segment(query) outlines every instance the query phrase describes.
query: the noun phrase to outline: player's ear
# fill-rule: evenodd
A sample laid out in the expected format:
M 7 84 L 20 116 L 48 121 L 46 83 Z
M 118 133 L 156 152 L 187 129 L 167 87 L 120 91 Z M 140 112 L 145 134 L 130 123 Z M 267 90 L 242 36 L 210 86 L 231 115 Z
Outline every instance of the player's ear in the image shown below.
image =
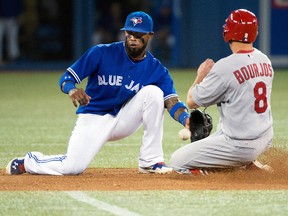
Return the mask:
M 154 35 L 154 32 L 151 32 L 147 35 L 149 35 L 149 39 L 152 39 Z

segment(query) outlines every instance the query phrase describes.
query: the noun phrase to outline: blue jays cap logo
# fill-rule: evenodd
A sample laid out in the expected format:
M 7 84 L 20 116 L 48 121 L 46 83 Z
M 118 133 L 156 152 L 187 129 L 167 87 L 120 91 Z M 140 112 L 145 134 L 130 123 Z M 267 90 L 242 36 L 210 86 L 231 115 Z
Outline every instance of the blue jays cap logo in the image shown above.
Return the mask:
M 120 30 L 131 31 L 135 32 L 148 33 L 153 32 L 153 21 L 151 17 L 149 15 L 142 11 L 136 11 L 138 12 L 133 12 L 128 15 L 126 19 L 125 26 Z
M 129 20 L 133 22 L 133 26 L 135 26 L 140 23 L 142 23 L 142 17 L 134 17 Z

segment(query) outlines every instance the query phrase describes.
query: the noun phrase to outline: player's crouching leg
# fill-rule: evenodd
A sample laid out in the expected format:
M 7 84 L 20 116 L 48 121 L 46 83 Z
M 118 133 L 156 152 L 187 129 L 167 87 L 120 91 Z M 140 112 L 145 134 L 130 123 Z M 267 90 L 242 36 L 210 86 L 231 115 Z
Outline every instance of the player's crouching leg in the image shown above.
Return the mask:
M 9 162 L 6 168 L 6 173 L 12 175 L 22 174 L 26 172 L 32 174 L 55 175 L 75 175 L 80 174 L 88 167 L 82 163 L 78 163 L 72 160 L 68 160 L 67 155 L 60 155 L 46 156 L 39 152 L 28 152 L 25 158 L 16 158 Z
M 170 164 L 170 165 L 173 169 L 173 170 L 179 174 L 191 175 L 196 176 L 202 175 L 205 176 L 210 174 L 214 172 L 211 171 L 206 169 L 200 168 L 186 168 L 190 166 L 186 164 L 187 161 L 182 153 L 182 149 L 178 149 L 171 155 Z
M 142 145 L 139 160 L 139 172 L 144 174 L 149 173 L 163 174 L 167 174 L 172 173 L 173 169 L 167 166 L 163 161 L 162 139 L 163 133 L 164 104 L 163 91 L 156 86 L 150 85 L 141 89 L 138 95 L 142 104 L 143 108 L 143 118 L 144 132 Z

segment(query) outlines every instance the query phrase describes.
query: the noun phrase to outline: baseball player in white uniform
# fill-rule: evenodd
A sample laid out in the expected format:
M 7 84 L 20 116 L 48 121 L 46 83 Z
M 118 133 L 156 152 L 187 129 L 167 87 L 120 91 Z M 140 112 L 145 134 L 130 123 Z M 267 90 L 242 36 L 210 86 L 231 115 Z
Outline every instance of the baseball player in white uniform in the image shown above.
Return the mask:
M 197 174 L 208 174 L 210 169 L 222 169 L 244 167 L 253 163 L 261 153 L 265 152 L 267 148 L 271 145 L 273 136 L 272 117 L 270 102 L 272 83 L 274 72 L 270 61 L 267 56 L 260 51 L 253 47 L 253 43 L 256 39 L 258 32 L 258 22 L 256 16 L 250 11 L 243 9 L 239 9 L 232 12 L 226 20 L 223 29 L 224 41 L 228 43 L 233 53 L 227 57 L 221 59 L 215 63 L 210 58 L 203 62 L 198 69 L 196 79 L 187 94 L 187 104 L 189 108 L 207 107 L 216 104 L 220 114 L 220 121 L 216 132 L 208 137 L 184 146 L 174 152 L 171 157 L 171 165 L 178 173 Z
M 68 144 L 67 154 L 57 155 L 44 155 L 39 152 L 28 152 L 24 158 L 16 158 L 10 161 L 6 168 L 6 173 L 14 175 L 23 173 L 57 175 L 80 174 L 85 170 L 106 142 L 119 140 L 133 134 L 142 124 L 144 132 L 139 157 L 139 173 L 156 173 L 160 174 L 171 173 L 173 169 L 164 163 L 162 145 L 164 111 L 166 107 L 172 117 L 184 126 L 187 122 L 189 117 L 185 104 L 180 101 L 177 94 L 171 77 L 168 71 L 145 47 L 153 36 L 153 22 L 150 16 L 139 10 L 128 15 L 124 26 L 121 30 L 125 31 L 125 41 L 97 45 L 91 48 L 71 66 L 67 70 L 61 77 L 59 83 L 60 89 L 71 97 L 74 106 L 80 105 L 77 110 L 78 118 Z M 88 77 L 88 81 L 85 91 L 75 86 Z

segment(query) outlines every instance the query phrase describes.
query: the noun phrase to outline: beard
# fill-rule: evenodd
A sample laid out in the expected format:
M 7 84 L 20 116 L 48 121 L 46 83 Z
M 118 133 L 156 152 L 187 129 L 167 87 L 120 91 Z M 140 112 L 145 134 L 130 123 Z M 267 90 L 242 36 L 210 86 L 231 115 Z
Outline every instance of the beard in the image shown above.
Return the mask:
M 142 57 L 143 54 L 146 49 L 147 44 L 144 44 L 143 42 L 143 46 L 140 48 L 135 47 L 134 49 L 134 47 L 130 47 L 128 44 L 127 38 L 126 37 L 125 44 L 125 48 L 128 55 L 133 58 Z

